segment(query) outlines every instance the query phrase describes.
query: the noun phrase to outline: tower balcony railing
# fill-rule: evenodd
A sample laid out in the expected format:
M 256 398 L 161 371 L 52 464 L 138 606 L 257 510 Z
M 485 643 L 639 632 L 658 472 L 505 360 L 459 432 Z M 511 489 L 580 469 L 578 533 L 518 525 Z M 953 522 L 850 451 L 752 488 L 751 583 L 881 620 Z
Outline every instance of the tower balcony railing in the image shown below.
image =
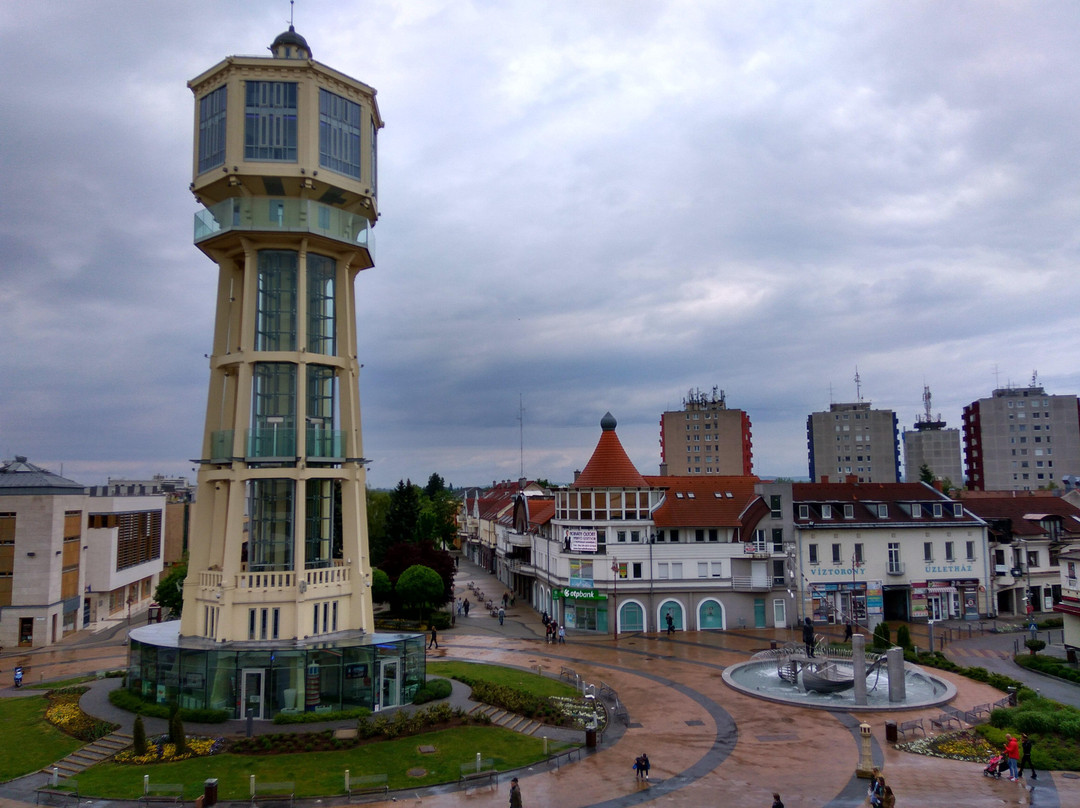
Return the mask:
M 249 429 L 247 433 L 247 450 L 246 454 L 248 458 L 268 459 L 275 458 L 296 458 L 296 443 L 295 430 L 292 426 L 274 424 L 268 426 Z
M 234 430 L 219 430 L 211 432 L 211 447 L 210 460 L 214 463 L 230 462 L 232 457 L 233 451 Z
M 194 220 L 194 239 L 195 243 L 232 231 L 289 232 L 313 233 L 350 244 L 367 248 L 372 253 L 374 248 L 369 220 L 364 216 L 355 214 L 309 199 L 258 197 L 233 197 L 197 211 Z
M 310 427 L 306 431 L 306 453 L 308 458 L 324 460 L 331 459 L 340 460 L 345 457 L 345 432 L 341 430 L 332 430 Z

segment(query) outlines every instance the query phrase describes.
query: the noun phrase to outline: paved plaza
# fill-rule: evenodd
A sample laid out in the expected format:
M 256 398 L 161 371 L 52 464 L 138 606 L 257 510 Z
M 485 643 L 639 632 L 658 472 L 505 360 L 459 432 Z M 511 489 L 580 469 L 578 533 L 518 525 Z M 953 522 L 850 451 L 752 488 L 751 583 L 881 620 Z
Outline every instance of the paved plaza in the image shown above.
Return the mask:
M 479 608 L 440 635 L 440 649 L 429 651 L 429 659 L 460 659 L 539 669 L 553 675 L 570 666 L 588 682 L 605 683 L 616 690 L 629 712 L 629 727 L 604 736 L 596 752 L 556 770 L 543 765 L 519 773 L 524 806 L 628 806 L 650 804 L 680 806 L 769 806 L 776 790 L 788 808 L 843 808 L 865 804 L 866 782 L 855 777 L 859 756 L 859 723 L 872 726 L 874 763 L 882 768 L 901 808 L 917 806 L 960 808 L 995 805 L 1080 806 L 1080 778 L 1070 773 L 1041 773 L 1035 785 L 983 778 L 981 764 L 942 760 L 900 752 L 885 741 L 885 721 L 937 716 L 941 709 L 929 708 L 912 712 L 833 712 L 773 704 L 733 691 L 722 682 L 722 670 L 777 641 L 792 639 L 786 631 L 752 630 L 619 636 L 568 635 L 566 645 L 545 644 L 540 619 L 520 602 L 508 610 L 504 626 Z M 125 626 L 119 625 L 52 649 L 23 654 L 30 682 L 123 665 Z M 431 806 L 505 806 L 510 778 L 504 775 L 498 787 L 421 789 L 396 794 L 396 801 Z M 1004 669 L 1019 677 L 1020 671 L 1011 661 L 1011 640 L 991 635 L 955 640 L 946 650 L 965 664 Z M 995 688 L 942 672 L 958 689 L 953 705 L 961 709 L 1002 698 Z M 494 599 L 505 591 L 494 577 L 463 560 L 458 577 L 458 593 L 471 597 L 470 582 Z M 0 786 L 0 806 L 23 805 L 28 793 L 26 780 Z M 631 765 L 642 751 L 653 761 L 649 783 L 638 782 Z M 84 707 L 102 713 L 112 708 L 101 695 L 84 701 Z M 4 653 L 0 681 L 7 683 L 17 655 Z M 1080 688 L 1054 683 L 1075 704 Z M 242 732 L 240 722 L 233 722 L 225 731 Z M 102 715 L 131 723 L 131 716 Z M 305 804 L 334 804 L 332 799 Z M 1041 677 L 1033 684 L 1050 687 Z

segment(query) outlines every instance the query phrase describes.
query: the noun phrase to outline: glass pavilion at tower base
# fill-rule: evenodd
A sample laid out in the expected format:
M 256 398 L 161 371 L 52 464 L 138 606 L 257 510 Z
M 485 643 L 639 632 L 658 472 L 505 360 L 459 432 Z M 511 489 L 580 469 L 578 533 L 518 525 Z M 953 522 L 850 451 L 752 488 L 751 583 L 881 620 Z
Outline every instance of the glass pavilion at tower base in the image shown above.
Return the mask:
M 425 678 L 425 637 L 421 635 L 344 632 L 320 636 L 317 641 L 275 641 L 219 642 L 193 637 L 179 637 L 179 620 L 140 627 L 131 631 L 127 689 L 149 703 L 176 704 L 183 708 L 228 710 L 233 718 L 268 719 L 281 712 L 325 712 L 365 707 L 375 711 L 411 702 L 416 690 Z

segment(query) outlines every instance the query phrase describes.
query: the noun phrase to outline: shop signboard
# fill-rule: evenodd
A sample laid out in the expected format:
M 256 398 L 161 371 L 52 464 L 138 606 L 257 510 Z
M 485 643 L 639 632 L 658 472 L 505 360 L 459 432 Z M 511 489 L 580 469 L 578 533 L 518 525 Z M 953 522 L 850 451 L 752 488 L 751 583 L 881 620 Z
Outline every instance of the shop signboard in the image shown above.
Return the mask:
M 556 588 L 552 590 L 552 597 L 557 600 L 579 600 L 601 601 L 607 599 L 607 594 L 595 589 L 567 588 Z
M 567 535 L 569 542 L 571 552 L 596 552 L 598 543 L 596 529 L 582 529 L 575 528 L 567 530 Z

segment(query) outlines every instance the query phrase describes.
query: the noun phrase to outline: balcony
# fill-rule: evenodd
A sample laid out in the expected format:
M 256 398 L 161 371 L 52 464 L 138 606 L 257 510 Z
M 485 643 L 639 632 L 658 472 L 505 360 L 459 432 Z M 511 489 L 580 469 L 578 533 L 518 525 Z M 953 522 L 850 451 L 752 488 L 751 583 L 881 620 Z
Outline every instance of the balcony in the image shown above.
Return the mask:
M 326 462 L 331 461 L 342 462 L 345 456 L 345 432 L 341 430 L 332 430 L 310 427 L 306 431 L 306 453 L 309 460 Z
M 509 545 L 516 547 L 531 547 L 532 541 L 530 536 L 526 534 L 512 533 L 508 533 L 506 538 Z
M 210 461 L 213 463 L 228 463 L 232 461 L 233 450 L 234 430 L 219 430 L 211 433 L 211 446 Z
M 887 565 L 887 574 L 891 576 L 900 576 L 905 574 L 905 566 L 903 561 L 889 561 Z
M 267 426 L 247 430 L 247 449 L 246 456 L 250 459 L 288 461 L 294 461 L 296 456 L 296 446 L 295 431 L 293 427 L 289 425 L 275 423 Z
M 995 564 L 994 571 L 996 576 L 1004 576 L 1008 574 L 1010 569 L 1008 565 L 1004 564 Z
M 310 199 L 254 197 L 234 197 L 196 212 L 194 220 L 194 240 L 196 244 L 232 231 L 243 231 L 312 233 L 363 248 L 372 254 L 374 245 L 368 219 Z

